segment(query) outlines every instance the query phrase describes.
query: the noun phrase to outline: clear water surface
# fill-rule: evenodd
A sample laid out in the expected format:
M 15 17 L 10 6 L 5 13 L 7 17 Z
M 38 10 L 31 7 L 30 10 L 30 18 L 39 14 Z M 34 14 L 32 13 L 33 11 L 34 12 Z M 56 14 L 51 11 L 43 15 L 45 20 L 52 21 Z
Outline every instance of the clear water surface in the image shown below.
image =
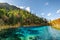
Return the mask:
M 5 32 L 5 29 L 4 32 L 2 31 L 2 33 L 0 32 L 2 35 L 0 35 L 0 38 L 1 40 L 60 40 L 60 30 L 58 30 L 51 27 L 51 26 L 31 26 L 31 27 L 20 27 L 20 28 L 16 28 L 16 29 L 8 29 L 8 31 Z M 3 34 L 2 33 L 3 33 Z

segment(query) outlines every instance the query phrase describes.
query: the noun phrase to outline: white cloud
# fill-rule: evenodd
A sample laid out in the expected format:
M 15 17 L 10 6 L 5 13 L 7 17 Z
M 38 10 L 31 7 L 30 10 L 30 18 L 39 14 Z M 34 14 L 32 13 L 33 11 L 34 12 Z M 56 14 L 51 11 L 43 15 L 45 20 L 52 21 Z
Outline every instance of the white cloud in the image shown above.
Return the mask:
M 58 9 L 56 13 L 60 13 L 60 9 Z
M 42 13 L 41 13 L 42 16 L 46 14 Z
M 24 9 L 26 7 L 24 6 L 15 6 L 21 9 Z
M 30 12 L 30 7 L 26 7 L 25 9 L 29 12 Z
M 29 13 L 30 11 L 30 7 L 20 6 L 16 6 L 20 8 L 20 9 L 24 9 L 28 11 Z
M 51 16 L 51 13 L 48 13 L 47 16 Z
M 24 6 L 20 6 L 19 8 L 24 9 L 25 7 Z
M 45 5 L 48 5 L 50 3 L 46 2 Z

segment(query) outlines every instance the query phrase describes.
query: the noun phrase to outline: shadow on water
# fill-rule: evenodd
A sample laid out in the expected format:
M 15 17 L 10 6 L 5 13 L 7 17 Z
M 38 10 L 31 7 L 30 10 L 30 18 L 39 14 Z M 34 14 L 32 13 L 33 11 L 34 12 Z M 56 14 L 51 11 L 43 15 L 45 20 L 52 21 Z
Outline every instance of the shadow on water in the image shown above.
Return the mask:
M 18 34 L 17 36 L 16 31 L 17 28 L 12 28 L 8 29 L 5 29 L 0 31 L 0 40 L 8 40 L 6 39 L 11 40 L 20 40 L 22 39 L 18 38 Z M 19 35 L 24 36 L 22 34 Z

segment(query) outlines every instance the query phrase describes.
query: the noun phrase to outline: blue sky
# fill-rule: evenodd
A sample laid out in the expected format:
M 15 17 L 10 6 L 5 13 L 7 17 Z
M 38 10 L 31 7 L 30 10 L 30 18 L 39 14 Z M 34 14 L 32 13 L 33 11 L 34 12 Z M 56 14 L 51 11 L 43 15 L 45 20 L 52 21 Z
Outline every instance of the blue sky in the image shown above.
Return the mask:
M 1 3 L 8 3 L 12 5 L 14 5 L 18 7 L 26 10 L 35 14 L 40 17 L 43 17 L 49 20 L 51 19 L 51 20 L 55 19 L 60 18 L 60 0 L 0 0 Z

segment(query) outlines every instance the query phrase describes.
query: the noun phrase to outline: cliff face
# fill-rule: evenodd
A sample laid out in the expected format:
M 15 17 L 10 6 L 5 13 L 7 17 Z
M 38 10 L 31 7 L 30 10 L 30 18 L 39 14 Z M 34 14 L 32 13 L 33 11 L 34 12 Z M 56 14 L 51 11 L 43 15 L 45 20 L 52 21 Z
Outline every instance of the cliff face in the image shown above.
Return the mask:
M 60 29 L 60 18 L 52 21 L 51 20 L 51 25 L 55 28 Z

